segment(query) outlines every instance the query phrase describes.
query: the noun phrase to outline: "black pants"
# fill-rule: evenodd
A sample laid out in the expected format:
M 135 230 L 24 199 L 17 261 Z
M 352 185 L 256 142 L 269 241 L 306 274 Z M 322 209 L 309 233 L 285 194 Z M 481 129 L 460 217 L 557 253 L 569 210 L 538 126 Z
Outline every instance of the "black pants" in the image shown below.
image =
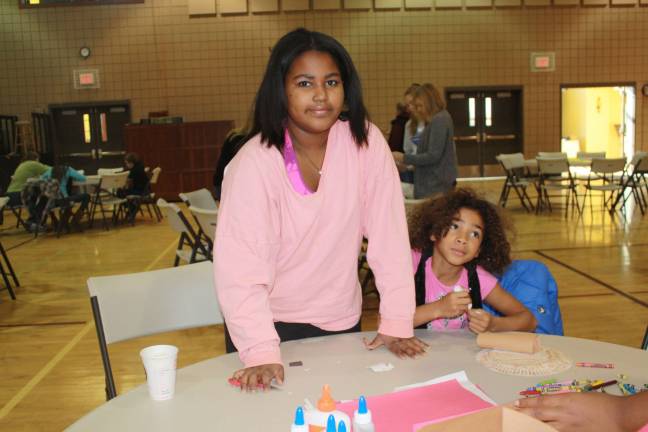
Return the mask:
M 361 321 L 358 321 L 358 323 L 349 329 L 338 331 L 326 331 L 310 324 L 277 322 L 273 323 L 281 341 L 282 342 L 307 338 L 357 332 L 361 332 Z M 232 341 L 226 325 L 224 327 L 226 351 L 227 353 L 238 352 Z

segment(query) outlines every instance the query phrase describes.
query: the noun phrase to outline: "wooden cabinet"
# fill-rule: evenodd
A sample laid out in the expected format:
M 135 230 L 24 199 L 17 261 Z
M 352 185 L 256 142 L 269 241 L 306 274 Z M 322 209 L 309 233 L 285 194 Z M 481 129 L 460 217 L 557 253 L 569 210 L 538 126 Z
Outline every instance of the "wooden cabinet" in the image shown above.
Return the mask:
M 143 125 L 127 125 L 124 129 L 124 134 L 127 150 L 138 154 L 145 165 L 152 169 L 157 166 L 161 167 L 162 171 L 158 182 L 154 189 L 156 195 L 167 200 L 178 201 L 178 194 L 202 188 L 213 189 L 213 184 L 212 180 L 223 142 L 227 134 L 234 126 L 233 120 L 220 121 L 193 122 L 178 124 Z

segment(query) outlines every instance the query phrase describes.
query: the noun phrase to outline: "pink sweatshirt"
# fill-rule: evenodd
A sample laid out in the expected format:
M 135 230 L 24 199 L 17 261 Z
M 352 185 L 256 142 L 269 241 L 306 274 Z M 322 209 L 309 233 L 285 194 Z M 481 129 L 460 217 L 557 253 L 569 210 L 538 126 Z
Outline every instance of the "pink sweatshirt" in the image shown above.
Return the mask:
M 390 336 L 409 337 L 413 336 L 413 316 L 415 308 L 413 276 L 402 192 L 396 168 L 388 146 L 378 128 L 370 124 L 368 146 L 358 149 L 346 122 L 338 121 L 330 130 L 318 191 L 310 195 L 299 195 L 290 183 L 282 154 L 275 148 L 261 144 L 259 135 L 247 142 L 227 167 L 218 218 L 214 257 L 216 290 L 228 329 L 245 367 L 271 363 L 281 363 L 279 340 L 272 321 L 312 324 L 327 331 L 345 330 L 360 320 L 362 300 L 357 271 L 358 256 L 363 235 L 369 239 L 367 257 L 381 295 L 379 332 Z

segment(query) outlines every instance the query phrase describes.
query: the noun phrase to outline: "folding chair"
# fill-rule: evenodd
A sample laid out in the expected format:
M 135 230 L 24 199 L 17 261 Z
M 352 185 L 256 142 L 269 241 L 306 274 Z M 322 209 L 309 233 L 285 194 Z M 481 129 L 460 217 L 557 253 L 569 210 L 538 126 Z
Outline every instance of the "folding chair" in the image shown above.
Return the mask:
M 106 213 L 111 212 L 103 207 L 112 208 L 112 214 L 111 218 L 114 225 L 118 223 L 119 219 L 123 214 L 123 205 L 127 200 L 116 195 L 118 190 L 127 186 L 128 171 L 120 173 L 112 173 L 102 174 L 99 181 L 99 185 L 96 188 L 95 194 L 91 197 L 90 212 L 90 228 L 93 225 L 96 211 L 98 206 L 101 213 L 103 226 L 107 231 L 109 228 L 106 218 Z
M 206 245 L 201 242 L 196 232 L 190 223 L 186 218 L 179 207 L 173 203 L 169 203 L 160 197 L 157 202 L 158 207 L 166 212 L 168 222 L 172 229 L 180 234 L 174 262 L 174 266 L 178 266 L 180 259 L 189 263 L 200 261 L 208 260 L 209 254 Z M 185 246 L 189 247 L 190 251 L 184 250 Z
M 590 198 L 590 207 L 593 212 L 592 193 L 594 191 L 601 192 L 602 198 L 602 206 L 611 213 L 613 213 L 612 206 L 616 198 L 616 194 L 620 194 L 624 189 L 619 177 L 614 175 L 623 172 L 626 164 L 625 158 L 608 159 L 600 158 L 593 158 L 591 168 L 585 186 L 585 192 L 583 197 L 582 208 L 584 209 L 588 194 Z
M 218 210 L 210 210 L 199 208 L 194 206 L 190 206 L 189 209 L 199 226 L 201 231 L 206 237 L 208 244 L 208 250 L 210 253 L 210 260 L 212 253 L 218 214 Z
M 567 153 L 561 152 L 538 152 L 537 157 L 537 158 L 550 159 L 561 159 L 567 160 L 568 158 Z
M 513 154 L 501 154 L 496 157 L 505 172 L 506 177 L 499 199 L 499 206 L 505 208 L 511 190 L 514 190 L 524 208 L 528 212 L 534 210 L 534 206 L 526 191 L 528 186 L 535 183 L 526 179 L 524 174 L 526 167 L 524 157 L 522 153 L 515 153 Z
M 204 188 L 198 190 L 179 194 L 179 196 L 188 208 L 192 206 L 206 210 L 217 210 L 218 206 L 210 191 Z M 194 218 L 199 227 L 198 236 L 202 242 L 209 244 L 210 242 L 209 238 L 203 229 L 199 221 L 197 220 L 195 215 L 193 215 Z
M 189 265 L 140 273 L 89 278 L 87 282 L 105 376 L 107 401 L 114 398 L 117 393 L 108 351 L 108 345 L 117 342 L 169 331 L 214 325 L 224 323 L 216 296 L 214 284 L 213 265 L 209 262 Z
M 210 191 L 204 188 L 190 192 L 182 193 L 178 194 L 181 199 L 188 207 L 192 206 L 207 210 L 217 210 L 218 206 L 212 195 Z
M 22 217 L 22 211 L 24 207 L 23 203 L 16 205 L 8 205 L 9 197 L 0 197 L 0 199 L 7 198 L 7 203 L 3 206 L 1 211 L 0 209 L 0 222 L 4 216 L 4 210 L 6 209 L 12 212 L 16 219 L 16 228 L 18 228 L 22 225 L 26 229 L 28 229 L 28 226 L 25 221 Z
M 17 287 L 21 286 L 20 285 L 18 279 L 11 264 L 4 248 L 0 241 L 0 272 L 4 281 L 6 288 L 9 293 L 13 301 L 16 297 L 9 278 L 10 275 Z M 0 197 L 0 213 L 4 208 L 7 203 L 8 203 L 9 199 L 8 197 Z
M 611 211 L 614 211 L 620 202 L 623 209 L 629 197 L 625 193 L 626 189 L 630 189 L 632 195 L 640 210 L 643 216 L 648 203 L 644 194 L 644 189 L 648 188 L 645 175 L 648 174 L 648 152 L 637 152 L 627 166 L 621 180 L 623 187 L 622 192 L 618 194 Z
M 577 159 L 583 160 L 604 159 L 606 158 L 606 152 L 579 152 L 581 151 L 577 152 Z
M 142 207 L 146 207 L 150 217 L 152 218 L 154 213 L 157 220 L 159 223 L 162 219 L 162 214 L 159 208 L 156 203 L 155 194 L 153 190 L 158 181 L 161 171 L 161 167 L 157 167 L 152 170 L 151 175 L 149 182 L 149 188 L 151 189 L 148 195 L 140 196 L 140 211 L 143 215 Z M 151 208 L 153 209 L 153 213 L 151 212 Z
M 545 158 L 537 157 L 539 174 L 538 185 L 538 197 L 536 207 L 536 214 L 546 207 L 552 212 L 549 191 L 559 191 L 562 197 L 562 192 L 567 192 L 565 199 L 565 215 L 567 216 L 571 198 L 572 210 L 574 206 L 581 215 L 581 208 L 578 201 L 578 194 L 576 188 L 576 184 L 569 168 L 569 164 L 566 158 Z

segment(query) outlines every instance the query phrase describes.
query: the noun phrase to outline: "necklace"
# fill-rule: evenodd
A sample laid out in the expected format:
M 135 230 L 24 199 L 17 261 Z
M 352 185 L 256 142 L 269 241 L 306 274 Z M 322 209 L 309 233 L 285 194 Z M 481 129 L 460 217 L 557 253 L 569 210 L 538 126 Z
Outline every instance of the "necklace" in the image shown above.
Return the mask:
M 306 159 L 315 170 L 318 174 L 320 177 L 322 174 L 322 168 L 318 167 L 314 162 L 308 155 L 306 152 L 300 152 Z M 295 138 L 291 136 L 295 149 L 301 148 L 301 146 Z

